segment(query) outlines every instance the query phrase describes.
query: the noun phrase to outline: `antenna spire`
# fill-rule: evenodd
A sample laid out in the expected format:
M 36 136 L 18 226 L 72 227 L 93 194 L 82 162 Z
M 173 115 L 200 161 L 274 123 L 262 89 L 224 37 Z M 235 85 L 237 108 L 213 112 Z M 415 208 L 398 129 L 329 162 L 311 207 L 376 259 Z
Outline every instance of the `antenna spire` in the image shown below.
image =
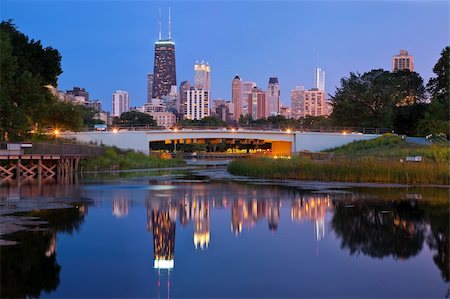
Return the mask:
M 171 40 L 171 7 L 169 6 L 168 24 L 168 39 Z
M 159 40 L 162 40 L 162 28 L 161 13 L 161 5 L 159 8 Z

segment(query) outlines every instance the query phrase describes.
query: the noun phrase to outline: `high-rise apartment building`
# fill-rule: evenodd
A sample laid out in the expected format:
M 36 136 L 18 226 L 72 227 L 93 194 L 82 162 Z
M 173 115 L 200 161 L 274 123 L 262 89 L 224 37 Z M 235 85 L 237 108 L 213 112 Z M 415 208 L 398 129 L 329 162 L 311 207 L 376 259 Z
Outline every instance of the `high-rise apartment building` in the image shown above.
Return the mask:
M 325 98 L 325 93 L 322 91 L 315 88 L 308 90 L 305 93 L 304 112 L 304 116 L 323 116 L 327 115 L 327 110 Z
M 153 74 L 148 73 L 147 76 L 147 103 L 150 103 L 152 99 L 153 85 Z
M 239 118 L 242 114 L 242 82 L 239 76 L 237 74 L 232 81 L 232 102 L 234 105 L 233 118 L 237 120 L 239 120 Z
M 129 101 L 129 95 L 127 91 L 122 90 L 118 90 L 112 94 L 112 116 L 119 117 L 123 113 L 129 111 L 130 104 Z
M 205 64 L 203 60 L 200 64 L 198 60 L 194 66 L 194 87 L 198 89 L 205 89 L 209 91 L 210 91 L 210 66 L 207 62 Z
M 392 71 L 402 70 L 406 70 L 407 69 L 412 72 L 414 71 L 414 61 L 413 56 L 409 55 L 408 51 L 404 50 L 400 50 L 400 51 L 399 55 L 397 55 L 393 56 L 392 63 Z
M 184 114 L 185 118 L 193 120 L 195 119 L 199 120 L 211 115 L 210 114 L 209 95 L 209 91 L 205 89 L 197 89 L 193 87 L 186 92 L 186 102 Z
M 325 91 L 325 71 L 320 68 L 315 68 L 315 82 L 314 87 L 319 90 L 321 91 Z
M 263 118 L 267 118 L 268 114 L 268 112 L 267 93 L 260 89 L 261 88 L 254 87 L 252 91 L 248 95 L 248 114 L 250 114 L 254 120 Z
M 268 92 L 268 115 L 271 116 L 275 116 L 279 114 L 280 104 L 280 90 L 279 86 L 278 79 L 277 77 L 271 77 L 270 79 L 269 77 Z
M 303 86 L 299 86 L 294 88 L 291 92 L 291 109 L 292 117 L 296 119 L 300 117 L 313 116 L 324 116 L 328 115 L 330 111 L 325 99 L 325 93 L 322 91 L 315 88 L 309 90 L 305 90 Z
M 161 26 L 161 21 L 160 23 L 159 40 L 155 44 L 154 68 L 153 77 L 152 98 L 160 98 L 169 95 L 171 90 L 171 86 L 177 85 L 176 80 L 175 48 L 175 43 L 171 40 L 170 21 L 170 9 L 169 12 L 169 34 L 168 39 L 162 39 Z

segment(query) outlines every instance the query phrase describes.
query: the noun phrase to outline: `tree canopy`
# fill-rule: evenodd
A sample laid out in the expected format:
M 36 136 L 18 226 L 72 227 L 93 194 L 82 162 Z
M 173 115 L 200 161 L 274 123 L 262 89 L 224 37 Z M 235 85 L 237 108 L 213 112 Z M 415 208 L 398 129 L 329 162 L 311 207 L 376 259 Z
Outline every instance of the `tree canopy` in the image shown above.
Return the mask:
M 449 77 L 450 69 L 450 47 L 447 46 L 446 48 L 442 50 L 440 58 L 432 70 L 436 75 L 436 77 L 430 79 L 427 85 L 427 89 L 431 96 L 431 101 L 426 110 L 424 118 L 419 122 L 419 131 L 425 135 L 432 133 L 443 133 L 450 134 L 450 104 L 449 85 L 450 75 Z
M 117 125 L 132 126 L 145 125 L 156 126 L 157 124 L 155 120 L 149 115 L 148 114 L 137 111 L 129 111 L 124 113 L 119 117 L 117 117 L 113 119 L 113 124 Z
M 36 131 L 48 126 L 56 126 L 76 130 L 83 123 L 80 121 L 81 113 L 73 104 L 58 101 L 50 91 L 49 85 L 56 86 L 58 76 L 62 73 L 61 66 L 61 57 L 58 51 L 50 47 L 43 47 L 39 41 L 31 40 L 25 35 L 17 30 L 16 26 L 9 20 L 0 23 L 0 113 L 0 141 L 19 140 L 26 138 L 32 129 Z
M 335 124 L 342 126 L 367 127 L 384 127 L 389 128 L 393 127 L 397 107 L 419 103 L 423 100 L 424 94 L 423 80 L 417 73 L 407 71 L 389 72 L 381 69 L 377 69 L 363 74 L 355 73 L 350 73 L 350 77 L 341 79 L 341 87 L 337 88 L 335 95 L 331 97 L 333 106 L 333 111 L 331 117 Z

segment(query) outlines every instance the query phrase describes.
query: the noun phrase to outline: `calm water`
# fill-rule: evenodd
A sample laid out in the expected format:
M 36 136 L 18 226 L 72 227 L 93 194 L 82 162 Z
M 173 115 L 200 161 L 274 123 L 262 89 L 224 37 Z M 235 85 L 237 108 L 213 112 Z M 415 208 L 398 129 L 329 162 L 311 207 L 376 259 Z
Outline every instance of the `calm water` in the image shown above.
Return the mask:
M 2 187 L 0 193 L 5 201 L 20 197 L 44 195 L 70 199 L 84 198 L 92 201 L 77 200 L 70 209 L 50 210 L 25 213 L 48 221 L 47 230 L 14 233 L 8 239 L 20 241 L 19 245 L 1 247 L 1 297 L 19 296 L 64 297 L 173 297 L 374 297 L 448 297 L 449 282 L 449 189 L 360 189 L 345 193 L 333 191 L 319 193 L 292 188 L 225 181 L 209 181 L 201 177 L 126 179 L 104 182 L 86 182 L 71 186 L 46 185 L 42 186 Z

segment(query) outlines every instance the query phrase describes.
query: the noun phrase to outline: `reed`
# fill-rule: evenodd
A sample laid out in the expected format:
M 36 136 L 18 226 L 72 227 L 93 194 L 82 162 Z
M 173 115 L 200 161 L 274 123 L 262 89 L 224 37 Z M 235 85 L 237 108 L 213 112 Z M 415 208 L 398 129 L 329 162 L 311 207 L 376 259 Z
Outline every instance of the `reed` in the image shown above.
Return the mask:
M 231 162 L 228 167 L 229 173 L 237 175 L 243 175 L 257 178 L 276 179 L 288 179 L 349 182 L 370 182 L 383 183 L 416 184 L 448 185 L 450 183 L 449 168 L 448 163 L 442 163 L 429 161 L 421 162 L 400 162 L 400 160 L 384 159 L 379 159 L 371 157 L 356 158 L 352 157 L 326 161 L 313 161 L 313 160 L 295 156 L 290 159 L 256 158 L 239 159 Z
M 164 159 L 157 157 L 148 155 L 130 150 L 123 150 L 113 147 L 107 147 L 103 155 L 101 156 L 85 160 L 81 163 L 82 171 L 116 170 L 136 169 L 157 168 L 165 168 L 181 166 L 185 166 L 186 162 L 183 160 L 178 158 L 172 159 Z

